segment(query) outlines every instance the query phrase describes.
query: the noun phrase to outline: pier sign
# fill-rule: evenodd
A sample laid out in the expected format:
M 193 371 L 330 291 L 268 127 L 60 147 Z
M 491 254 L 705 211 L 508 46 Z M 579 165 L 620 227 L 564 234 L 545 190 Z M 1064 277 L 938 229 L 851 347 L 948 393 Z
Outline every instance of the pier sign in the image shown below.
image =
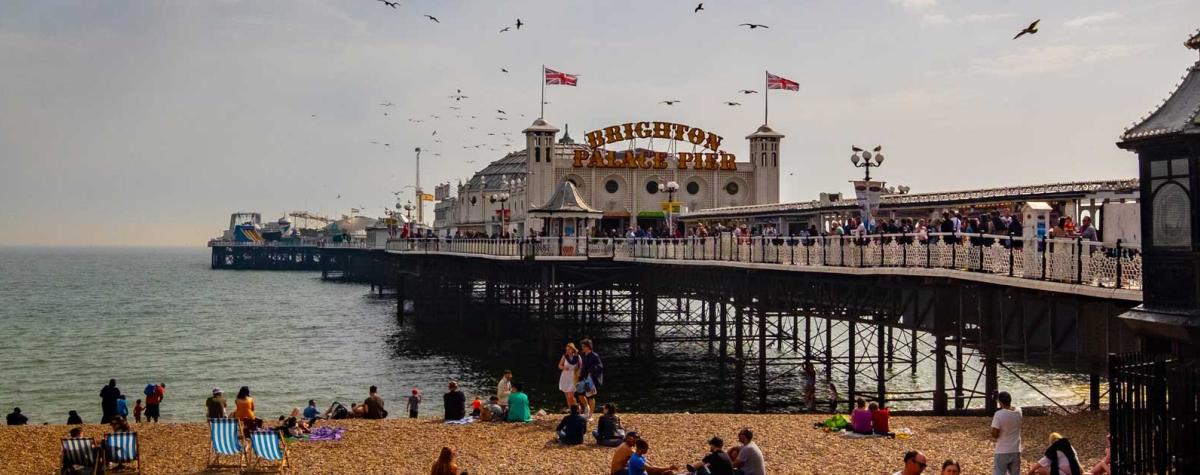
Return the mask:
M 642 139 L 662 139 L 688 142 L 708 149 L 712 152 L 675 152 L 677 168 L 682 169 L 692 168 L 698 170 L 736 170 L 736 156 L 719 149 L 723 137 L 696 127 L 668 122 L 631 122 L 595 130 L 587 133 L 585 138 L 592 150 L 575 150 L 572 164 L 576 168 L 624 168 L 665 169 L 668 165 L 666 160 L 670 153 L 641 149 L 627 150 L 623 152 L 604 150 L 605 145 Z

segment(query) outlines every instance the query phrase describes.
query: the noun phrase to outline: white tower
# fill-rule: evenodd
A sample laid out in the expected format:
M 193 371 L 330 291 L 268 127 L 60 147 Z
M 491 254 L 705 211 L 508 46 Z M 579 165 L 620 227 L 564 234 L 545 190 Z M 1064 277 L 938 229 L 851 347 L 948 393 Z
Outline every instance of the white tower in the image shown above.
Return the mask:
M 754 204 L 770 204 L 779 202 L 780 177 L 779 172 L 779 145 L 784 135 L 773 130 L 766 125 L 762 125 L 756 132 L 746 137 L 749 141 L 750 161 L 753 166 L 754 182 Z
M 528 175 L 525 189 L 527 207 L 531 208 L 544 205 L 554 192 L 556 187 L 554 169 L 555 136 L 559 130 L 540 118 L 534 121 L 531 126 L 523 130 L 526 137 L 526 162 Z

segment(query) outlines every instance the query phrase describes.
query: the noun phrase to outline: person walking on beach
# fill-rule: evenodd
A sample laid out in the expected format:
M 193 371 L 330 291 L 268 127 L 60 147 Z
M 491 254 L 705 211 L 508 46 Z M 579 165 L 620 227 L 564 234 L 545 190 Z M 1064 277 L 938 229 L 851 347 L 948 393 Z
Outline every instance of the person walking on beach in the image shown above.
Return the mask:
M 575 393 L 576 391 L 576 384 L 579 378 L 580 364 L 580 358 L 574 343 L 567 343 L 563 354 L 558 363 L 558 368 L 560 371 L 559 388 L 564 394 L 566 398 L 568 408 L 576 405 Z
M 82 425 L 83 423 L 82 419 L 76 410 L 70 410 L 68 414 L 67 425 Z
M 100 422 L 103 424 L 109 423 L 116 414 L 117 400 L 121 393 L 117 387 L 115 379 L 110 379 L 107 385 L 103 387 L 99 394 L 102 401 L 102 417 Z
M 509 406 L 506 420 L 509 422 L 531 422 L 530 404 L 528 397 L 523 391 L 523 386 L 521 382 L 513 383 L 513 392 L 509 397 Z
M 372 385 L 369 389 L 369 396 L 363 401 L 366 408 L 363 418 L 368 419 L 382 419 L 386 418 L 388 413 L 384 408 L 385 403 L 382 397 L 378 395 L 378 390 L 376 386 Z
M 417 388 L 413 388 L 411 394 L 408 398 L 407 407 L 410 418 L 418 418 L 419 406 L 421 402 L 421 396 Z
M 165 384 L 160 383 L 148 385 L 145 390 L 146 396 L 146 406 L 145 415 L 148 422 L 152 421 L 158 423 L 160 414 L 160 405 L 165 394 Z
M 205 400 L 206 412 L 206 417 L 210 419 L 215 418 L 225 418 L 227 411 L 227 402 L 223 395 L 222 389 L 217 388 L 213 388 L 211 396 Z
M 26 425 L 28 422 L 28 418 L 22 414 L 20 407 L 15 407 L 12 412 L 6 416 L 6 424 L 10 426 Z
M 460 391 L 456 381 L 451 381 L 448 386 L 448 392 L 443 395 L 444 411 L 444 420 L 449 421 L 455 421 L 465 419 L 465 395 Z
M 580 382 L 576 389 L 576 394 L 582 407 L 586 405 L 586 414 L 589 419 L 594 412 L 595 398 L 603 382 L 603 373 L 604 367 L 599 354 L 594 351 L 591 339 L 585 339 L 580 342 L 582 350 L 580 373 Z
M 993 475 L 1021 475 L 1021 455 L 1022 445 L 1021 436 L 1022 414 L 1019 408 L 1013 408 L 1011 396 L 1008 392 L 999 392 L 996 399 L 1001 407 L 995 412 L 991 425 L 991 435 L 996 441 L 994 457 Z
M 497 395 L 501 407 L 507 410 L 509 405 L 508 400 L 509 396 L 512 392 L 512 380 L 513 374 L 511 370 L 505 370 L 500 380 L 497 385 Z
M 905 453 L 903 459 L 904 465 L 903 469 L 894 473 L 893 475 L 918 475 L 924 473 L 927 465 L 927 459 L 925 455 L 918 451 L 912 450 Z
M 133 415 L 136 423 L 142 423 L 142 416 L 144 411 L 144 407 L 142 399 L 136 399 L 133 411 Z
M 805 404 L 808 410 L 811 411 L 815 410 L 815 396 L 816 374 L 815 369 L 811 362 L 812 361 L 806 361 L 804 367 L 804 392 Z

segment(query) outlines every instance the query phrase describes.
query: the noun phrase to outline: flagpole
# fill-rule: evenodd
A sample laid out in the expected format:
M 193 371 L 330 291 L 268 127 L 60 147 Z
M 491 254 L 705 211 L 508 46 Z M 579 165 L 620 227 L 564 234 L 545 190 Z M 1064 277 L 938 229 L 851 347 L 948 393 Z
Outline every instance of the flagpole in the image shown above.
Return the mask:
M 769 99 L 769 81 L 766 79 L 768 74 L 770 73 L 765 71 L 764 80 L 764 125 L 768 125 Z
M 543 63 L 542 67 L 543 71 L 541 82 L 541 92 L 540 111 L 539 118 L 544 119 L 544 108 L 545 102 L 544 97 L 545 87 L 545 67 Z

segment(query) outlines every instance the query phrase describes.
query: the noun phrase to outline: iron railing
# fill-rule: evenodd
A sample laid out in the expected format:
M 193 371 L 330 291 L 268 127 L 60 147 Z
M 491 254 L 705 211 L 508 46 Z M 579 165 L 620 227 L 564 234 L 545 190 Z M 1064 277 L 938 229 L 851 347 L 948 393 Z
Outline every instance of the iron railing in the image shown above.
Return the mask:
M 1109 355 L 1109 382 L 1111 454 L 1111 466 L 1113 474 L 1176 474 L 1195 473 L 1200 459 L 1200 434 L 1196 431 L 1200 423 L 1200 372 L 1193 363 L 1167 355 L 1134 354 L 1130 355 Z

